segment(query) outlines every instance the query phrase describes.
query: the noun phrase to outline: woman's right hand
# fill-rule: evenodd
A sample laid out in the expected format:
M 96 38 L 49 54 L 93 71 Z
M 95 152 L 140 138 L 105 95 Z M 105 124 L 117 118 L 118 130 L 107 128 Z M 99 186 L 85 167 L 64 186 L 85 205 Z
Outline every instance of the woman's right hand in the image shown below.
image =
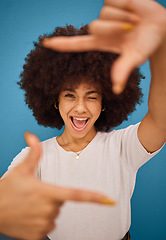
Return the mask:
M 88 191 L 62 187 L 44 183 L 35 177 L 35 171 L 42 152 L 42 147 L 38 138 L 34 134 L 26 133 L 25 138 L 27 143 L 31 149 L 27 157 L 23 161 L 4 176 L 0 182 L 0 233 L 12 237 L 25 240 L 35 240 L 42 239 L 52 230 L 56 227 L 55 222 L 61 207 L 66 201 L 90 202 L 102 204 L 115 205 L 115 201 L 108 198 L 101 194 Z
M 113 85 L 113 91 L 117 94 L 121 93 L 125 87 L 129 76 L 134 69 L 145 62 L 159 47 L 166 40 L 166 10 L 163 6 L 156 2 L 151 0 L 105 0 L 104 5 L 101 10 L 99 18 L 93 21 L 89 25 L 89 35 L 72 36 L 58 36 L 52 38 L 48 38 L 43 41 L 43 46 L 53 50 L 65 52 L 90 51 L 95 51 L 93 50 L 101 51 L 114 52 L 120 54 L 120 55 L 114 63 L 111 70 L 111 77 Z

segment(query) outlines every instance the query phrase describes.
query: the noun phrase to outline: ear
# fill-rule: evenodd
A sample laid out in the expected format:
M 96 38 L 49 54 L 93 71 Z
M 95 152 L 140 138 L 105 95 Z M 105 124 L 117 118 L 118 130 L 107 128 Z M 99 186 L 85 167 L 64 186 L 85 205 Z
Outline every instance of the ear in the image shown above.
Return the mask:
M 59 107 L 59 102 L 57 100 L 54 105 L 55 109 L 57 109 L 58 111 Z

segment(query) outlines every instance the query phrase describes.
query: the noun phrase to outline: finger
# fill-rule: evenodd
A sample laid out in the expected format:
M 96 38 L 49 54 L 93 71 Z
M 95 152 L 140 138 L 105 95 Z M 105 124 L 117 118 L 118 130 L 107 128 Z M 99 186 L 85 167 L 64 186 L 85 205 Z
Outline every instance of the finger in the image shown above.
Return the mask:
M 87 35 L 89 36 L 84 36 L 64 37 L 57 37 L 53 38 L 45 39 L 42 43 L 44 47 L 49 48 L 53 50 L 67 52 L 72 52 L 91 51 L 97 50 L 102 51 L 106 51 L 118 53 L 120 52 L 120 50 L 117 46 L 117 42 L 118 40 L 115 41 L 115 38 L 110 39 L 99 36 Z
M 121 51 L 120 45 L 121 41 L 121 36 L 117 34 L 116 33 L 116 38 L 111 37 L 107 37 L 97 36 L 96 38 L 95 45 L 96 43 L 95 50 L 109 52 L 120 53 Z
M 107 6 L 103 6 L 103 7 L 100 12 L 99 19 L 106 20 L 115 20 L 128 22 L 135 23 L 133 24 L 140 22 L 140 17 L 137 16 L 137 15 L 125 10 L 116 8 L 115 7 Z
M 107 37 L 110 36 L 115 36 L 115 34 L 125 32 L 129 32 L 133 30 L 134 30 L 135 26 L 134 25 L 130 23 L 117 21 L 99 20 L 95 20 L 89 24 L 89 32 L 92 34 L 99 36 Z
M 69 52 L 84 51 L 88 51 L 95 50 L 96 43 L 95 42 L 96 38 L 95 37 L 90 35 L 85 35 L 87 36 L 81 36 L 63 37 L 55 37 L 43 40 L 42 45 L 47 48 L 49 48 L 53 50 Z
M 117 8 L 124 9 L 129 11 L 133 11 L 134 7 L 133 6 L 132 0 L 105 0 L 104 3 L 104 5 L 113 6 Z
M 127 83 L 127 81 L 132 71 L 141 64 L 145 61 L 143 57 L 139 53 L 135 52 L 131 52 L 127 54 L 122 54 L 114 63 L 111 70 L 111 75 L 113 86 L 113 90 L 115 94 L 121 94 L 124 89 Z
M 86 190 L 82 190 L 78 189 L 64 187 L 45 184 L 46 185 L 41 187 L 44 189 L 43 194 L 51 199 L 56 202 L 74 201 L 79 202 L 90 202 L 108 205 L 110 205 L 112 206 L 116 204 L 116 201 L 113 199 L 109 198 L 106 196 L 102 194 Z
M 28 132 L 27 131 L 24 135 L 27 144 L 30 148 L 30 150 L 28 154 L 24 160 L 17 166 L 20 168 L 26 170 L 26 172 L 29 172 L 34 173 L 34 172 L 36 168 L 42 153 L 42 145 L 41 147 L 40 141 L 36 135 Z
M 56 228 L 56 225 L 55 220 L 51 220 L 48 224 L 48 226 L 44 228 L 43 229 L 43 238 L 39 238 L 41 239 L 45 240 L 43 239 L 49 239 L 45 236 L 48 234 Z

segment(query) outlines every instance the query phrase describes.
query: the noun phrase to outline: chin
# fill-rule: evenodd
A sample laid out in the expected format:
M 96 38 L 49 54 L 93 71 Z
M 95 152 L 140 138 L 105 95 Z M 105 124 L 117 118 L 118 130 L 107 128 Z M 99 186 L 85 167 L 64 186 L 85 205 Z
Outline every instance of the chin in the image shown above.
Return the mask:
M 89 132 L 83 132 L 85 133 L 81 132 L 83 133 L 79 132 L 75 132 L 71 134 L 74 138 L 80 139 L 85 137 L 88 133 Z

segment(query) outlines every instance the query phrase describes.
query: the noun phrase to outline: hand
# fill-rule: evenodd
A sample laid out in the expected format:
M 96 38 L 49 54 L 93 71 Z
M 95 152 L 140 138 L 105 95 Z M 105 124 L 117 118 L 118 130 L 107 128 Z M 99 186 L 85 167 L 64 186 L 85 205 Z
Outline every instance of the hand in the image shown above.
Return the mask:
M 165 8 L 156 2 L 151 0 L 105 0 L 105 4 L 101 10 L 100 15 L 98 19 L 90 23 L 89 28 L 90 35 L 70 37 L 57 37 L 43 40 L 43 46 L 60 51 L 89 51 L 94 50 L 115 52 L 121 55 L 115 62 L 111 70 L 113 85 L 113 91 L 118 94 L 122 92 L 126 84 L 128 78 L 132 70 L 145 62 L 156 50 L 166 37 L 166 12 Z
M 44 238 L 47 234 L 49 232 L 55 228 L 55 219 L 58 215 L 61 207 L 66 200 L 98 203 L 105 204 L 114 205 L 116 202 L 101 194 L 92 192 L 55 186 L 50 184 L 43 183 L 35 177 L 35 170 L 42 153 L 42 147 L 38 138 L 34 134 L 26 133 L 25 138 L 27 143 L 31 148 L 31 149 L 27 157 L 16 167 L 3 178 L 0 182 L 0 232 L 11 237 L 26 240 L 35 240 Z

